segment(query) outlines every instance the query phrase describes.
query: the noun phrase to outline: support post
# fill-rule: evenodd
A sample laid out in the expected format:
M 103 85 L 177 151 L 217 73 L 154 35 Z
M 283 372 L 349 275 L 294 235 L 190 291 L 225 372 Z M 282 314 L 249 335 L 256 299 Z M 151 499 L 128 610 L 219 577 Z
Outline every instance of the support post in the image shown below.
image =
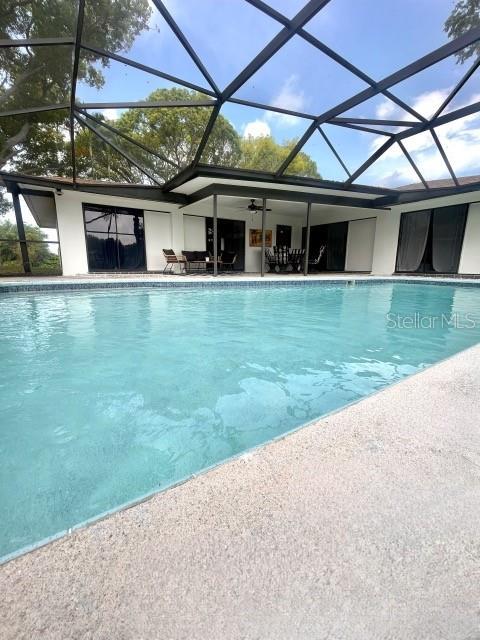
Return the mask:
M 266 202 L 267 204 L 266 198 L 262 198 L 262 238 L 261 261 L 261 277 L 264 277 L 265 273 L 265 258 L 266 238 L 266 234 L 265 236 L 266 230 L 265 228 L 266 224 Z
M 18 237 L 20 244 L 24 272 L 27 274 L 31 274 L 31 267 L 29 258 L 24 225 L 21 210 L 18 187 L 15 183 L 11 185 L 8 185 L 8 190 L 11 192 L 17 227 Z
M 218 232 L 217 227 L 218 203 L 217 201 L 218 197 L 216 193 L 213 196 L 213 256 L 214 260 L 213 271 L 213 275 L 217 277 L 218 271 L 218 263 L 217 265 L 218 257 L 218 244 L 217 246 Z
M 305 244 L 304 267 L 304 276 L 308 276 L 308 266 L 309 254 L 310 236 L 311 214 L 311 202 L 307 202 L 307 216 L 306 233 Z

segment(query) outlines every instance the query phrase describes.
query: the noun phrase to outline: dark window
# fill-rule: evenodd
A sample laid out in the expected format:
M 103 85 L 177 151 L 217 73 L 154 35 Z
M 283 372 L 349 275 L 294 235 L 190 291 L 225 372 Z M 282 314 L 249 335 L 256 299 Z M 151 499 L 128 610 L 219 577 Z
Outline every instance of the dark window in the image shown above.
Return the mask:
M 276 246 L 281 247 L 286 247 L 291 248 L 291 241 L 292 227 L 288 225 L 276 225 Z
M 84 215 L 89 271 L 104 271 L 121 270 L 132 271 L 145 270 L 146 266 L 143 212 L 138 210 L 112 207 L 103 207 L 84 205 Z
M 235 254 L 236 258 L 232 269 L 238 271 L 243 271 L 245 267 L 245 221 L 224 219 L 218 218 L 217 223 L 217 247 L 218 255 L 228 254 L 228 258 Z M 213 218 L 205 218 L 206 222 L 206 249 L 212 256 L 214 252 L 213 237 Z

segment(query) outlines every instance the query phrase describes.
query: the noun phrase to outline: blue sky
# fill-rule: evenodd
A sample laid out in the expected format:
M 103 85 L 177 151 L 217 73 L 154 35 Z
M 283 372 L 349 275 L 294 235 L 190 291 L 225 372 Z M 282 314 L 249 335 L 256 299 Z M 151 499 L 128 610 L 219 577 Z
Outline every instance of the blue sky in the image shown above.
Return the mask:
M 442 25 L 454 6 L 453 0 L 333 0 L 306 25 L 306 30 L 353 63 L 377 81 L 448 41 Z M 281 28 L 280 24 L 255 9 L 244 0 L 166 0 L 165 3 L 220 88 L 224 88 Z M 365 84 L 297 35 L 238 91 L 237 97 L 317 115 L 365 88 Z M 125 56 L 203 86 L 207 86 L 203 77 L 152 4 L 151 29 L 139 36 L 130 51 L 120 52 Z M 461 65 L 451 58 L 392 88 L 392 92 L 427 117 L 431 116 L 473 60 Z M 78 99 L 101 101 L 142 100 L 157 87 L 173 86 L 158 78 L 117 63 L 112 63 L 104 72 L 106 82 L 100 92 L 80 85 Z M 271 134 L 279 142 L 300 137 L 310 121 L 227 103 L 222 111 L 241 135 L 257 136 Z M 480 173 L 480 118 L 471 116 L 463 121 L 446 125 L 437 132 L 459 176 Z M 350 170 L 355 171 L 386 138 L 327 125 L 325 131 L 340 152 Z M 398 147 L 394 145 L 387 156 L 359 178 L 358 183 L 392 186 L 419 181 Z M 429 134 L 419 134 L 405 143 L 427 179 L 447 177 L 447 170 Z M 346 175 L 318 133 L 304 148 L 316 161 L 322 176 L 327 179 L 344 180 Z M 350 111 L 356 117 L 376 117 L 413 120 L 411 116 L 385 97 L 380 96 Z M 451 108 L 458 108 L 480 99 L 480 86 L 478 72 L 457 97 Z M 293 16 L 303 4 L 302 0 L 270 0 L 271 6 L 289 16 Z M 107 115 L 113 118 L 118 114 L 110 111 Z

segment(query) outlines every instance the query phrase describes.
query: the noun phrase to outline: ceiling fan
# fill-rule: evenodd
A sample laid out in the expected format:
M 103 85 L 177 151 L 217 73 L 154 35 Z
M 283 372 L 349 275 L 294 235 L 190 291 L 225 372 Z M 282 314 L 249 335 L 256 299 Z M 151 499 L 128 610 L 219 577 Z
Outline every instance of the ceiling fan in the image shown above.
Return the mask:
M 248 210 L 254 212 L 263 210 L 263 207 L 260 205 L 256 205 L 255 203 L 255 199 L 251 199 L 250 202 L 250 203 L 247 207 Z M 269 208 L 264 209 L 268 212 L 273 211 L 271 210 L 273 209 Z

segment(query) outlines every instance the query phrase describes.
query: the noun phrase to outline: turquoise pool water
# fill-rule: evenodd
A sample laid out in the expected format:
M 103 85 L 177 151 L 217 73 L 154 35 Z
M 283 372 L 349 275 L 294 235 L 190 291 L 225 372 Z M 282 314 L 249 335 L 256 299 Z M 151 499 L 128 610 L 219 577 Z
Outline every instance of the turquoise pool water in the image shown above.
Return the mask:
M 341 285 L 179 289 L 134 289 L 74 292 L 51 292 L 0 295 L 0 524 L 0 556 L 4 556 L 159 489 L 360 398 L 480 341 L 480 288 L 423 284 L 382 283 L 351 287 Z

